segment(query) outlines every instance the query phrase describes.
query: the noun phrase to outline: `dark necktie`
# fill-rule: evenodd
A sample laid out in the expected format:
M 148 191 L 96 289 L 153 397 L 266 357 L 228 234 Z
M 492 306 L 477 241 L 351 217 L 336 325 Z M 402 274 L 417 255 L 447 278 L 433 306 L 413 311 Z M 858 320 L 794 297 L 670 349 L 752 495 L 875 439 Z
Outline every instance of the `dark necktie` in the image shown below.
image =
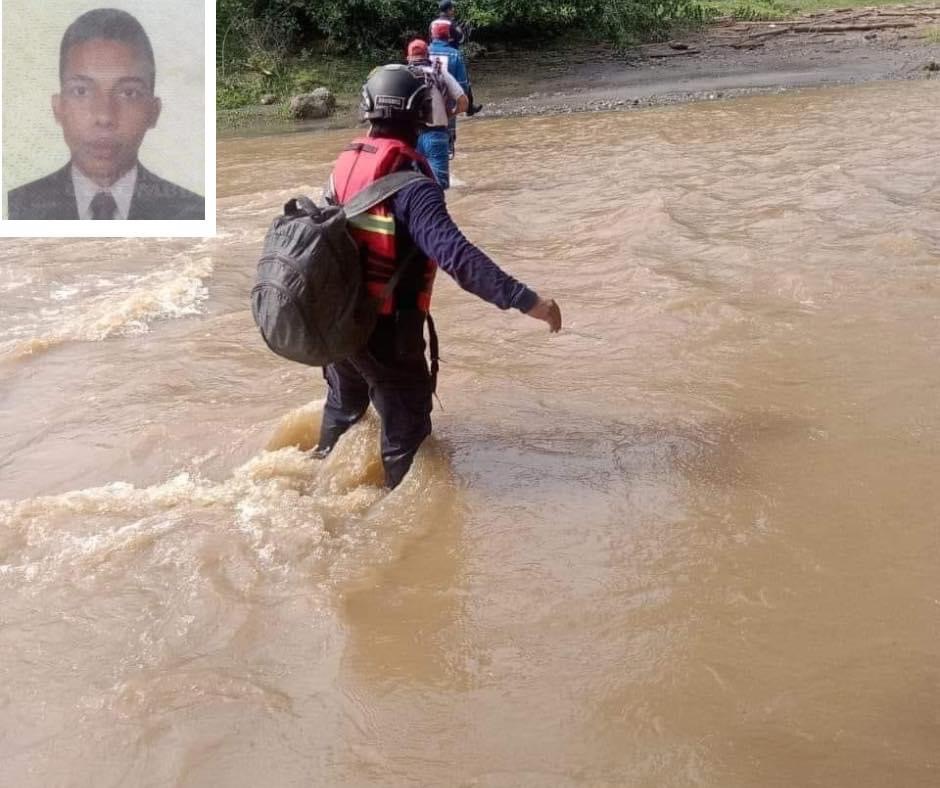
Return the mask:
M 97 193 L 93 198 L 90 205 L 93 220 L 109 220 L 114 219 L 114 215 L 117 209 L 116 203 L 112 195 L 108 192 L 103 191 Z

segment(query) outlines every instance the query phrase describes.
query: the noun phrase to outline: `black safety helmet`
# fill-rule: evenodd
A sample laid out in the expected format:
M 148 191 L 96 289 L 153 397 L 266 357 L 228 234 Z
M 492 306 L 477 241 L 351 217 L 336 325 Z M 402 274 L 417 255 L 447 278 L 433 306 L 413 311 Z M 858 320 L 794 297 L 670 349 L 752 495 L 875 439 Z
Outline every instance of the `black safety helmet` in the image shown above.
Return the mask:
M 377 68 L 372 71 L 362 89 L 360 107 L 364 119 L 414 125 L 425 124 L 431 119 L 431 96 L 426 79 L 422 73 L 400 64 L 391 64 Z

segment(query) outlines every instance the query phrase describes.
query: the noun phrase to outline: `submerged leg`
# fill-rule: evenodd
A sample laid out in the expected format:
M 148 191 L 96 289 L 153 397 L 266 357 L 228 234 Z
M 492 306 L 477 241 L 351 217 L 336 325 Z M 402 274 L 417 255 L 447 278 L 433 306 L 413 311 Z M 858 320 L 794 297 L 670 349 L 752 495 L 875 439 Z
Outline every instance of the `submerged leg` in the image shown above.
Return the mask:
M 475 104 L 472 86 L 467 89 L 466 93 L 468 98 L 469 107 L 466 113 L 469 118 L 480 112 L 483 108 L 483 104 Z
M 450 117 L 448 126 L 449 146 L 449 158 L 452 159 L 455 157 L 456 142 L 457 136 L 457 122 L 456 117 Z
M 362 418 L 369 404 L 369 385 L 353 364 L 347 360 L 326 366 L 324 376 L 328 384 L 328 393 L 323 412 L 319 441 L 314 451 L 316 456 L 324 456 L 330 452 L 341 435 Z
M 449 162 L 450 158 L 449 151 L 449 135 L 446 130 L 423 132 L 419 138 L 417 149 L 426 157 L 436 179 L 442 189 L 447 190 L 450 185 Z
M 393 488 L 400 483 L 411 467 L 414 457 L 423 441 L 431 432 L 432 395 L 430 377 L 423 358 L 419 366 L 413 365 L 402 377 L 386 378 L 378 383 L 372 394 L 373 403 L 381 417 L 382 425 L 381 447 L 386 487 Z
M 370 383 L 370 398 L 381 419 L 381 448 L 386 487 L 393 488 L 399 484 L 410 468 L 415 455 L 422 442 L 431 433 L 432 387 L 431 376 L 424 356 L 425 346 L 423 335 L 425 316 L 416 310 L 405 310 L 398 312 L 393 329 L 390 324 L 386 331 L 378 332 L 373 336 L 368 366 L 360 364 L 360 369 Z

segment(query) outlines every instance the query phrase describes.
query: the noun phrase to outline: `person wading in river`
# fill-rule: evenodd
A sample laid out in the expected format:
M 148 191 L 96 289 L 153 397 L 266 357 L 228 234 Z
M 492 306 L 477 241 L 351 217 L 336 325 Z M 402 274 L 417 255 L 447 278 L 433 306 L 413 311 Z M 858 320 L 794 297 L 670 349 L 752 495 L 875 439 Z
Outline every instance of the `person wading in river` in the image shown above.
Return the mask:
M 431 431 L 432 396 L 436 385 L 436 337 L 429 313 L 433 279 L 439 266 L 463 288 L 502 309 L 515 308 L 527 315 L 546 322 L 553 333 L 561 330 L 562 318 L 558 305 L 552 299 L 545 299 L 503 271 L 489 257 L 465 238 L 447 212 L 442 189 L 433 179 L 425 158 L 415 149 L 419 132 L 431 118 L 432 102 L 427 81 L 404 65 L 389 65 L 374 70 L 362 89 L 361 111 L 370 124 L 369 134 L 348 144 L 335 164 L 326 193 L 327 201 L 341 204 L 385 174 L 415 168 L 430 177 L 406 186 L 393 197 L 351 222 L 353 235 L 363 250 L 367 288 L 379 297 L 400 266 L 407 266 L 391 296 L 380 303 L 378 322 L 364 350 L 323 370 L 329 388 L 315 457 L 325 457 L 343 433 L 362 418 L 371 400 L 381 419 L 381 450 L 387 488 L 397 486 L 410 468 L 418 448 Z M 424 323 L 428 324 L 432 355 L 431 371 L 425 359 Z
M 442 69 L 439 63 L 432 63 L 429 57 L 427 42 L 417 38 L 408 45 L 407 58 L 409 66 L 420 71 L 428 82 L 431 98 L 431 116 L 426 127 L 421 128 L 418 139 L 417 150 L 427 158 L 436 179 L 442 189 L 447 190 L 450 185 L 449 120 L 456 115 L 467 111 L 469 102 L 457 80 Z
M 443 31 L 445 25 L 447 32 L 447 44 L 459 52 L 460 48 L 467 42 L 468 36 L 464 28 L 456 19 L 456 6 L 453 0 L 441 0 L 438 5 L 439 9 L 439 16 L 432 23 L 429 29 L 429 40 L 435 40 L 435 29 Z M 468 116 L 472 116 L 482 110 L 483 106 L 474 103 L 472 88 L 468 80 L 464 89 L 468 97 L 469 105 L 467 112 Z
M 429 38 L 432 42 L 437 39 L 444 40 L 443 34 L 446 29 L 446 42 L 448 46 L 460 53 L 460 49 L 467 42 L 468 36 L 464 28 L 456 19 L 456 7 L 453 0 L 441 0 L 438 5 L 440 14 L 431 24 L 429 28 Z M 463 87 L 468 98 L 469 106 L 466 115 L 471 116 L 483 110 L 483 105 L 474 103 L 472 87 L 467 76 L 466 83 Z M 464 70 L 466 73 L 466 65 L 464 60 Z M 461 53 L 460 58 L 465 57 Z
M 441 0 L 438 4 L 439 15 L 433 22 L 441 22 L 447 24 L 449 29 L 448 44 L 454 48 L 458 48 L 464 44 L 467 37 L 463 28 L 456 20 L 456 7 L 453 0 Z
M 450 45 L 449 40 L 451 26 L 449 22 L 439 19 L 431 23 L 431 43 L 429 49 L 429 54 L 432 62 L 439 65 L 441 69 L 455 78 L 468 98 L 469 104 L 466 114 L 471 116 L 482 109 L 482 105 L 474 105 L 472 89 L 467 69 L 463 57 L 457 48 Z M 455 155 L 457 132 L 457 123 L 456 116 L 451 116 L 448 126 L 451 158 Z

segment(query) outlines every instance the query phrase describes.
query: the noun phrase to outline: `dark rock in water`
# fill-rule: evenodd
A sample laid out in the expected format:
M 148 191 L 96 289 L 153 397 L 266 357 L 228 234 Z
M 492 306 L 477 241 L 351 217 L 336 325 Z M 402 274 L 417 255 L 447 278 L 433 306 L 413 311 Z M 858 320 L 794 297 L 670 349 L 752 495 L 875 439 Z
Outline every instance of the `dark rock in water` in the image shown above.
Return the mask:
M 272 105 L 276 102 L 277 98 L 274 94 L 265 94 L 261 96 L 260 101 L 261 104 L 267 106 Z
M 930 61 L 924 66 L 924 70 L 931 72 L 936 72 L 940 71 L 940 65 L 935 61 Z
M 335 96 L 328 89 L 320 87 L 309 93 L 298 95 L 291 98 L 289 108 L 289 115 L 296 119 L 315 119 L 328 117 L 335 111 L 336 103 Z
M 669 42 L 668 46 L 674 50 L 683 51 L 689 49 L 689 45 L 685 43 L 681 42 Z
M 865 34 L 864 37 L 865 40 L 870 41 L 877 40 L 878 36 L 877 32 L 872 31 Z

